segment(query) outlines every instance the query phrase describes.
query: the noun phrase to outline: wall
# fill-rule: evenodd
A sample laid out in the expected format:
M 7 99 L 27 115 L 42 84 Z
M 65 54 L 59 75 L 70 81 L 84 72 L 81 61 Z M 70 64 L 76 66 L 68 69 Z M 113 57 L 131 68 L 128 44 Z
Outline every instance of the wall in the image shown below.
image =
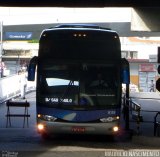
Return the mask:
M 155 85 L 155 83 L 158 77 L 157 66 L 158 66 L 157 63 L 143 62 L 130 62 L 130 82 L 136 85 L 140 88 L 141 88 L 141 91 L 146 92 L 148 92 L 150 87 L 151 80 L 153 80 Z M 144 69 L 145 70 L 140 69 L 140 65 L 150 65 L 151 68 L 153 64 L 153 69 L 150 69 L 150 70 L 146 68 L 146 70 Z M 144 87 L 143 88 L 141 82 L 145 82 L 143 84 Z
M 130 63 L 130 79 L 131 83 L 132 83 L 138 86 L 139 84 L 139 78 L 138 74 L 139 68 L 139 63 Z

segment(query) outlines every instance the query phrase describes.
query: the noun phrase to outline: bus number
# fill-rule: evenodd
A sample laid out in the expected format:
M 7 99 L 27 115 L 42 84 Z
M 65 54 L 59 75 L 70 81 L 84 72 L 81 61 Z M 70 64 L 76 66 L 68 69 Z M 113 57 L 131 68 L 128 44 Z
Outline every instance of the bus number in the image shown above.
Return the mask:
M 58 102 L 59 99 L 57 98 L 45 98 L 45 102 Z M 71 103 L 72 101 L 72 99 L 60 99 L 61 102 Z

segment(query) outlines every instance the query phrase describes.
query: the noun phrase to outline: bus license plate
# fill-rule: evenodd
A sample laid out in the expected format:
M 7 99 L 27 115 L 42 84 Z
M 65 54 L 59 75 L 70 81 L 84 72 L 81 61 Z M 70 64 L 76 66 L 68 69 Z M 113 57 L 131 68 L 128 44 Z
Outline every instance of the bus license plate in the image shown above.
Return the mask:
M 74 132 L 79 132 L 80 133 L 85 132 L 85 128 L 83 127 L 72 127 L 71 131 L 72 130 Z

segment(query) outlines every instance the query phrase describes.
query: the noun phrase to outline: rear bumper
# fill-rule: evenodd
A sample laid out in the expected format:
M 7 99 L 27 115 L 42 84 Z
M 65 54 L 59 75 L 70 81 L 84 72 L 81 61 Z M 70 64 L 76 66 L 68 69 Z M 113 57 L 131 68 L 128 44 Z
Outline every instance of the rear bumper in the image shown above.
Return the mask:
M 84 134 L 94 134 L 107 135 L 111 135 L 118 134 L 120 130 L 116 131 L 117 132 L 113 131 L 113 127 L 117 126 L 119 128 L 118 122 L 102 123 L 71 123 L 55 122 L 51 122 L 40 120 L 38 120 L 38 124 L 42 124 L 44 127 L 44 129 L 42 130 L 38 130 L 38 132 L 43 133 L 43 132 L 51 134 Z

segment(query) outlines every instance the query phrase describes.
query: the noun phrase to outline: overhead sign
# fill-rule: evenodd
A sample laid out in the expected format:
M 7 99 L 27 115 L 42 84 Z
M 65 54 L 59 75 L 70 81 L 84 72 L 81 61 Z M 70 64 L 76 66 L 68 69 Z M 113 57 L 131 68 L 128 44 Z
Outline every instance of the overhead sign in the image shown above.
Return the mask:
M 149 55 L 149 62 L 157 62 L 157 55 Z
M 34 33 L 30 32 L 6 32 L 5 35 L 5 39 L 8 40 L 31 40 L 32 38 L 32 34 Z

